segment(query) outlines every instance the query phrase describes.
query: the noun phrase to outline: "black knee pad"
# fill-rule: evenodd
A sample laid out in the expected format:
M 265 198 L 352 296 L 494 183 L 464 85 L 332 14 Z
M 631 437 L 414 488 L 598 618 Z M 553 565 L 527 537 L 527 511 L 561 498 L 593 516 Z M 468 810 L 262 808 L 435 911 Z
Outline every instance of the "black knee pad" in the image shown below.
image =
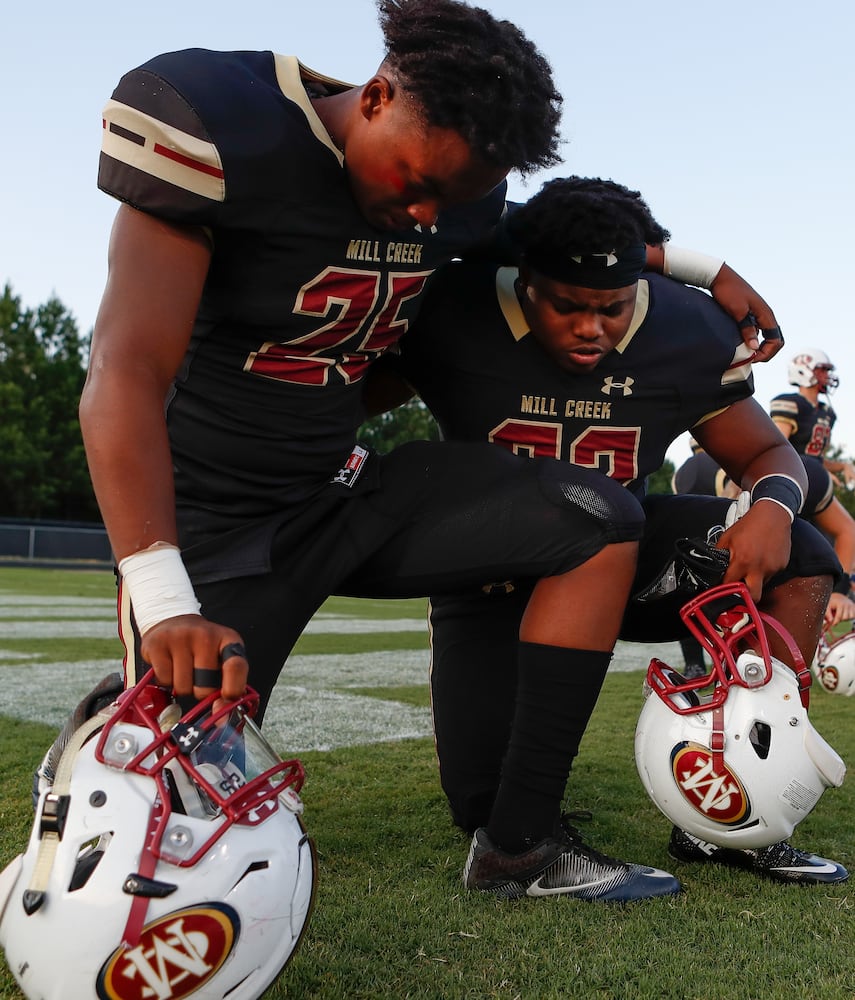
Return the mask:
M 538 476 L 543 493 L 556 505 L 566 507 L 583 514 L 596 522 L 598 530 L 604 531 L 608 542 L 634 541 L 642 537 L 645 517 L 641 505 L 633 495 L 616 481 L 598 472 L 550 459 L 534 459 L 539 463 Z

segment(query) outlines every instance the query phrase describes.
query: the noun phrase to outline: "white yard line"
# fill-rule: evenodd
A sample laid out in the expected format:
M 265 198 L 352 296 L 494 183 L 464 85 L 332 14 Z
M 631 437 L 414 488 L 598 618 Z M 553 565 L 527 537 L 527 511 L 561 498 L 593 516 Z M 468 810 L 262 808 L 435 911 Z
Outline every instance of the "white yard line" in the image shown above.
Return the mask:
M 430 663 L 425 620 L 409 618 L 385 620 L 344 617 L 320 613 L 312 621 L 306 631 L 311 634 L 354 634 L 404 632 L 420 633 L 425 644 L 418 649 L 367 653 L 294 655 L 289 660 L 274 691 L 263 726 L 274 747 L 287 754 L 431 735 L 430 710 L 388 700 L 347 693 L 341 689 L 426 685 Z M 0 714 L 61 727 L 70 710 L 106 673 L 122 668 L 118 660 L 97 659 L 81 662 L 36 662 L 36 655 L 2 649 L 2 639 L 55 637 L 116 638 L 116 625 L 114 620 L 100 620 L 109 602 L 62 599 L 58 602 L 2 594 L 3 619 L 0 623 Z M 620 642 L 610 668 L 614 672 L 643 671 L 653 655 L 678 667 L 682 662 L 678 643 L 643 645 Z M 13 621 L 5 612 L 14 606 L 20 613 Z M 40 618 L 29 618 L 29 612 L 38 607 Z M 91 617 L 77 617 L 87 610 Z M 66 619 L 50 618 L 66 614 Z

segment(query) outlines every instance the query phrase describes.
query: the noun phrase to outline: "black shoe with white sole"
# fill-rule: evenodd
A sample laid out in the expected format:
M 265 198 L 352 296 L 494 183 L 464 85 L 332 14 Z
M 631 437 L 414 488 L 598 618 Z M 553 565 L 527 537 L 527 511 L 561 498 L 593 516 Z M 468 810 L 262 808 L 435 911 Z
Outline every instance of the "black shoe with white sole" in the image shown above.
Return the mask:
M 628 902 L 679 893 L 681 887 L 679 881 L 667 872 L 651 867 L 624 862 L 601 854 L 583 843 L 578 832 L 563 819 L 558 832 L 522 854 L 509 854 L 494 846 L 483 828 L 476 830 L 464 870 L 464 883 L 468 888 L 488 892 L 505 899 L 559 895 L 577 898 L 585 901 Z
M 668 849 L 670 855 L 678 861 L 722 864 L 750 871 L 780 882 L 808 885 L 844 883 L 849 877 L 847 869 L 837 862 L 794 848 L 786 840 L 764 848 L 746 849 L 725 848 L 708 843 L 674 826 L 672 831 Z

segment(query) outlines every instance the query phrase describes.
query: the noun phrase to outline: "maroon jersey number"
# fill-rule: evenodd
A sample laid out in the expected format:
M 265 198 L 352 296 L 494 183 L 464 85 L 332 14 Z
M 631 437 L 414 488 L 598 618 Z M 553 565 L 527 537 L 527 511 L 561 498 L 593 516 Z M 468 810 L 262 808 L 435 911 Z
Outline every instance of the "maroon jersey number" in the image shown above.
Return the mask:
M 305 385 L 326 385 L 331 369 L 336 369 L 346 383 L 356 382 L 363 376 L 368 365 L 406 332 L 409 320 L 399 315 L 403 302 L 420 295 L 431 272 L 406 273 L 327 268 L 299 290 L 294 310 L 295 315 L 329 320 L 302 337 L 284 342 L 267 342 L 248 356 L 243 370 L 281 381 Z
M 573 465 L 596 469 L 624 484 L 638 478 L 638 451 L 641 432 L 641 427 L 595 427 L 587 428 L 570 443 L 568 459 Z M 515 453 L 535 457 L 562 458 L 562 438 L 564 427 L 562 423 L 507 419 L 493 429 L 489 435 L 489 440 L 502 445 Z

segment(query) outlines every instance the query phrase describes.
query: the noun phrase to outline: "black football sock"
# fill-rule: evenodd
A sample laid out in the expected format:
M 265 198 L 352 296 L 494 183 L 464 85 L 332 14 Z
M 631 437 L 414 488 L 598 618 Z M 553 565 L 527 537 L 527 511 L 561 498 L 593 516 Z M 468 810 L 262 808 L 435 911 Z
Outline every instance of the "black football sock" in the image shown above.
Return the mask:
M 696 671 L 706 672 L 703 648 L 698 640 L 692 636 L 688 636 L 679 640 L 684 661 L 684 669 L 693 669 Z
M 499 789 L 487 827 L 488 836 L 495 845 L 510 853 L 523 851 L 552 833 L 556 826 L 570 768 L 595 705 L 612 656 L 610 652 L 573 649 L 520 642 L 518 657 L 519 669 L 516 710 Z

